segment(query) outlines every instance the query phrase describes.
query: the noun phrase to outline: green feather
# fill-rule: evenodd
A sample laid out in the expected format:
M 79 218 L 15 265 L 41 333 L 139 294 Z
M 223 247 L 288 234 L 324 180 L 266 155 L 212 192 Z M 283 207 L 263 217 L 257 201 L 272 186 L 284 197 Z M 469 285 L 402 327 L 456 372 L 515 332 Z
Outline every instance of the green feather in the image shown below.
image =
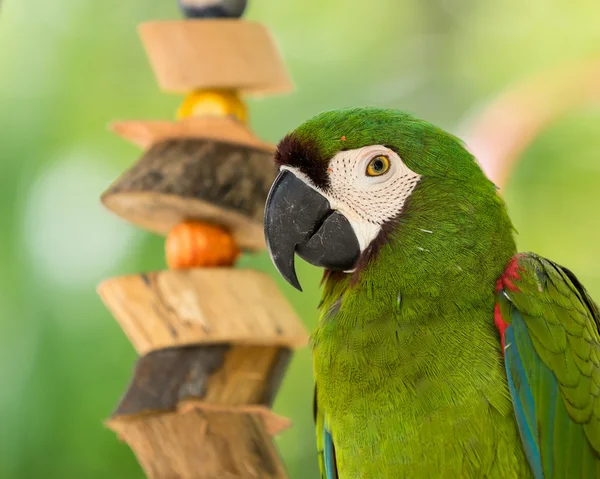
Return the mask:
M 498 293 L 498 301 L 504 302 L 509 311 L 525 325 L 526 329 L 517 340 L 520 359 L 525 366 L 527 379 L 531 387 L 535 408 L 534 414 L 526 413 L 527 418 L 535 421 L 537 429 L 536 441 L 539 447 L 545 478 L 598 477 L 594 475 L 585 475 L 600 468 L 600 451 L 597 440 L 598 434 L 598 386 L 593 377 L 600 369 L 593 357 L 600 349 L 600 334 L 597 327 L 598 311 L 594 303 L 572 273 L 547 260 L 532 254 L 518 256 L 518 280 L 514 281 L 515 290 L 507 288 Z M 520 398 L 516 398 L 516 408 L 527 406 Z M 590 341 L 583 339 L 584 330 L 590 333 Z

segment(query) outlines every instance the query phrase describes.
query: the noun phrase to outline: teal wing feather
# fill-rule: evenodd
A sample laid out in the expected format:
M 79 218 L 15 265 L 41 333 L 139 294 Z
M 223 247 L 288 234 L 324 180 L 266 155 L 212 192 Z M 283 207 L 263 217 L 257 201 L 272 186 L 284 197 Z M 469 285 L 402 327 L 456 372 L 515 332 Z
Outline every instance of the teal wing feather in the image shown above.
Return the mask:
M 317 444 L 320 470 L 322 479 L 338 479 L 336 458 L 335 455 L 335 449 L 332 437 L 325 424 L 325 416 L 319 409 L 317 403 L 317 390 L 315 386 L 314 403 L 313 411 L 316 425 L 317 435 Z
M 524 447 L 535 478 L 600 478 L 600 314 L 598 308 L 574 274 L 565 268 L 533 254 L 522 254 L 515 257 L 498 283 L 497 294 L 496 324 L 503 336 L 505 365 L 516 417 Z

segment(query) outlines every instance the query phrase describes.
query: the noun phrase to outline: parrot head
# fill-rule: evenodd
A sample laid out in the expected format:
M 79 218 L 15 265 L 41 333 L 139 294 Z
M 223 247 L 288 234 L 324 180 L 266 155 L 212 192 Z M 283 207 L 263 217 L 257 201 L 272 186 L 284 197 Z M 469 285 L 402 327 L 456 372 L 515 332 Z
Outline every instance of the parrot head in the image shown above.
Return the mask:
M 421 224 L 433 229 L 438 227 L 434 210 L 446 209 L 461 214 L 477 215 L 477 208 L 469 210 L 461 205 L 465 197 L 484 196 L 490 198 L 497 196 L 495 187 L 486 177 L 475 160 L 458 139 L 438 128 L 401 111 L 376 108 L 355 108 L 325 112 L 307 121 L 280 141 L 274 157 L 280 171 L 270 190 L 265 209 L 265 239 L 273 262 L 284 278 L 301 291 L 294 264 L 296 254 L 311 264 L 333 271 L 352 272 L 371 259 L 395 231 L 414 226 L 431 212 L 429 221 Z

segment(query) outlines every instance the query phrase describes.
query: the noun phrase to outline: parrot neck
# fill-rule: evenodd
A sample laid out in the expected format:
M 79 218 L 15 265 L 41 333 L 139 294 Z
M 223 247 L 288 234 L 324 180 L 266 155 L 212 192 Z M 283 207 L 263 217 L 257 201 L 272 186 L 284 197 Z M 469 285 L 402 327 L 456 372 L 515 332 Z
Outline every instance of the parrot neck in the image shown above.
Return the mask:
M 422 438 L 416 433 L 424 422 L 431 421 L 431 415 L 451 404 L 454 409 L 436 419 L 439 427 L 454 431 L 453 421 L 459 416 L 473 428 L 479 427 L 478 419 L 490 406 L 479 398 L 486 397 L 502 410 L 511 411 L 500 351 L 500 341 L 493 319 L 495 283 L 516 251 L 512 228 L 502 200 L 489 192 L 487 196 L 466 195 L 454 204 L 438 201 L 422 208 L 410 207 L 403 212 L 402 221 L 373 258 L 360 270 L 352 274 L 328 274 L 323 292 L 320 321 L 312 336 L 314 368 L 320 406 L 332 423 L 343 421 L 349 411 L 360 411 L 367 404 L 379 405 L 369 409 L 369 421 L 389 421 L 389 410 L 405 411 L 395 433 L 407 443 L 419 444 Z
M 443 321 L 456 315 L 462 323 L 468 321 L 467 315 L 474 315 L 478 322 L 489 319 L 481 314 L 493 314 L 495 283 L 516 251 L 512 227 L 503 202 L 490 183 L 468 190 L 462 185 L 445 186 L 447 182 L 442 185 L 435 184 L 416 189 L 398 223 L 379 248 L 356 272 L 348 274 L 329 274 L 326 280 L 321 304 L 322 314 L 320 327 L 313 337 L 318 340 L 321 328 L 347 337 L 354 334 L 357 326 L 384 320 L 397 324 L 417 322 L 430 328 L 430 321 Z M 442 199 L 452 198 L 451 202 Z
M 503 202 L 497 195 L 479 197 L 474 193 L 465 193 L 457 202 L 449 203 L 438 200 L 427 206 L 425 198 L 413 198 L 420 208 L 408 208 L 399 223 L 389 235 L 387 241 L 374 256 L 362 272 L 358 271 L 356 280 L 357 285 L 390 280 L 404 295 L 425 297 L 446 309 L 461 298 L 465 301 L 480 299 L 482 294 L 489 298 L 494 292 L 495 283 L 516 251 L 512 225 Z M 427 191 L 421 191 L 420 197 L 430 198 Z
M 312 336 L 318 411 L 323 411 L 337 444 L 338 457 L 347 457 L 355 452 L 354 438 L 358 430 L 364 444 L 377 444 L 373 458 L 377 458 L 381 448 L 408 459 L 423 448 L 423 444 L 436 444 L 428 454 L 428 460 L 439 466 L 455 453 L 453 438 L 462 431 L 487 431 L 486 418 L 495 415 L 489 424 L 509 437 L 518 437 L 501 352 L 500 338 L 494 323 L 495 283 L 516 251 L 511 224 L 501 200 L 488 190 L 487 194 L 466 193 L 452 204 L 439 198 L 427 205 L 427 195 L 415 200 L 402 214 L 401 221 L 369 262 L 353 274 L 330 274 L 325 282 L 320 321 Z M 397 477 L 420 476 L 414 472 L 427 469 L 418 461 L 407 465 Z M 515 454 L 522 456 L 521 445 L 514 442 Z M 453 198 L 448 191 L 442 198 Z

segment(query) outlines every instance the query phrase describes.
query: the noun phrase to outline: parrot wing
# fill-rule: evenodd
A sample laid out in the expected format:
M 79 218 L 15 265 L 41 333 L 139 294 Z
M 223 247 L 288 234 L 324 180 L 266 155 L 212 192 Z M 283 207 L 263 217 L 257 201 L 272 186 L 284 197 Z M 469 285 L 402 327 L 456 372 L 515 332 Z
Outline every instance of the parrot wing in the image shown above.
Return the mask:
M 598 308 L 574 274 L 565 268 L 538 256 L 528 253 L 515 256 L 497 283 L 494 318 L 501 335 L 506 371 L 516 417 L 526 454 L 535 478 L 600 478 L 600 314 Z
M 317 443 L 319 466 L 322 479 L 338 479 L 336 458 L 335 455 L 335 450 L 330 432 L 326 429 L 324 415 L 317 405 L 317 388 L 315 387 L 313 411 L 317 433 Z

